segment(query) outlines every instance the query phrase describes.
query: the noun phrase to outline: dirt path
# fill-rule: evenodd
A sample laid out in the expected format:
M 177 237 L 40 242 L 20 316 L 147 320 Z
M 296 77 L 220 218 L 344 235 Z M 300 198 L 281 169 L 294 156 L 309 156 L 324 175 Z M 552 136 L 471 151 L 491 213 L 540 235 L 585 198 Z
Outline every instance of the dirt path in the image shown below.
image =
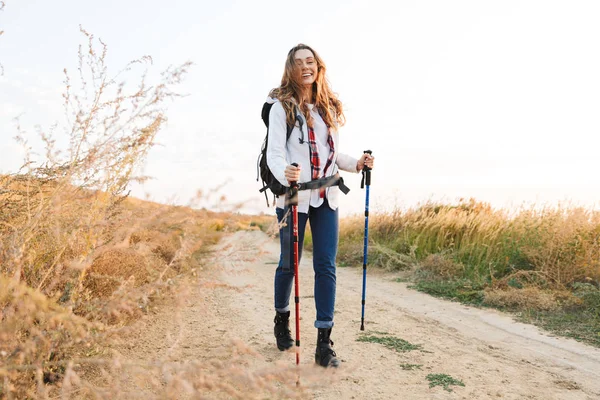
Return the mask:
M 301 263 L 301 351 L 300 388 L 295 390 L 294 352 L 278 352 L 272 334 L 272 296 L 273 274 L 278 256 L 278 242 L 259 231 L 236 233 L 224 239 L 215 256 L 216 268 L 209 277 L 201 272 L 200 284 L 192 288 L 183 304 L 159 311 L 136 337 L 135 343 L 117 349 L 127 360 L 161 360 L 179 368 L 166 368 L 135 381 L 139 397 L 148 399 L 163 382 L 170 382 L 173 393 L 202 393 L 203 387 L 206 398 L 229 398 L 246 390 L 249 398 L 255 393 L 263 393 L 258 398 L 290 397 L 294 395 L 305 398 L 334 399 L 600 399 L 600 350 L 568 339 L 552 337 L 532 326 L 514 322 L 508 315 L 440 300 L 406 288 L 405 284 L 395 282 L 392 275 L 370 271 L 368 279 L 365 333 L 360 333 L 361 268 L 338 268 L 338 285 L 335 322 L 332 338 L 343 365 L 336 371 L 327 371 L 313 366 L 313 355 L 315 342 L 312 261 L 307 257 Z M 397 352 L 378 343 L 357 342 L 365 334 L 401 338 L 422 348 L 406 352 Z M 463 382 L 465 387 L 452 386 L 452 393 L 439 386 L 429 388 L 428 374 L 447 374 Z M 266 386 L 275 387 L 276 392 L 269 392 Z

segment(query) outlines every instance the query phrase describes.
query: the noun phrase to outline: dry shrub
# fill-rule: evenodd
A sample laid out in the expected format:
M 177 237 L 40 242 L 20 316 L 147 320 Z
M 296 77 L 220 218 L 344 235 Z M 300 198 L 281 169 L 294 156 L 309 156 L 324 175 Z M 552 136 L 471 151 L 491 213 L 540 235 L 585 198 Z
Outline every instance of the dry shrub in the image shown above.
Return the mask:
M 148 282 L 148 262 L 147 258 L 131 249 L 117 249 L 119 248 L 105 251 L 95 258 L 86 276 L 84 283 L 84 287 L 92 292 L 94 296 L 105 297 L 111 294 L 126 281 L 132 281 L 134 286 L 139 286 Z
M 442 254 L 431 254 L 424 259 L 419 265 L 421 270 L 431 272 L 436 277 L 446 279 L 450 279 L 454 277 L 461 276 L 465 267 L 449 259 Z
M 69 310 L 60 306 L 40 292 L 14 280 L 0 276 L 0 346 L 0 394 L 5 396 L 10 392 L 18 398 L 35 398 L 38 394 L 34 387 L 39 386 L 40 380 L 47 380 L 61 370 L 58 361 L 74 354 L 76 350 L 90 346 L 94 337 L 89 333 L 93 328 L 100 329 L 98 325 L 76 316 Z
M 393 271 L 410 269 L 415 264 L 415 260 L 413 257 L 397 252 L 396 251 L 378 243 L 370 243 L 368 249 L 368 259 L 367 261 L 369 265 L 376 265 L 388 271 Z
M 340 241 L 338 247 L 338 254 L 337 259 L 338 263 L 342 266 L 358 266 L 362 265 L 363 257 L 363 246 L 359 243 L 354 242 L 350 241 Z
M 556 288 L 556 287 L 545 273 L 540 271 L 526 271 L 520 270 L 499 279 L 493 279 L 490 286 L 494 289 L 499 289 L 504 290 L 510 287 L 516 288 L 533 287 L 540 289 Z M 564 290 L 564 287 L 560 288 Z
M 156 84 L 148 85 L 143 70 L 141 80 L 134 76 L 136 68 L 151 64 L 151 57 L 137 59 L 112 76 L 105 63 L 107 51 L 106 45 L 81 28 L 87 43 L 79 48 L 76 80 L 65 70 L 64 106 L 66 124 L 38 132 L 45 149 L 40 163 L 32 162 L 32 151 L 22 127 L 17 127 L 17 139 L 26 151 L 24 165 L 17 173 L 0 176 L 0 278 L 1 334 L 0 397 L 32 398 L 44 394 L 44 381 L 68 380 L 68 360 L 80 354 L 88 355 L 86 345 L 102 342 L 111 329 L 140 315 L 150 301 L 164 293 L 180 261 L 188 257 L 200 238 L 192 234 L 176 241 L 170 226 L 181 222 L 193 212 L 159 206 L 127 200 L 130 182 L 145 180 L 136 175 L 166 118 L 165 102 L 179 96 L 171 88 L 179 84 L 190 63 L 165 71 Z M 137 229 L 149 229 L 154 224 L 164 227 L 164 234 L 149 253 L 128 247 L 129 234 Z M 54 138 L 57 132 L 66 134 L 62 141 Z M 52 368 L 54 378 L 48 380 L 45 373 Z M 57 143 L 67 143 L 66 148 L 59 148 Z
M 157 255 L 165 261 L 163 262 L 169 263 L 175 258 L 177 250 L 181 247 L 180 238 L 178 233 L 174 232 L 169 235 L 162 235 L 157 242 L 156 246 L 152 249 L 153 253 Z
M 44 397 L 36 393 L 44 387 L 51 392 L 52 387 L 44 385 L 43 381 L 60 382 L 64 385 L 77 377 L 83 387 L 91 387 L 81 375 L 93 365 L 111 365 L 111 358 L 104 349 L 123 327 L 148 312 L 150 306 L 163 299 L 177 296 L 179 292 L 177 271 L 185 272 L 192 271 L 199 261 L 192 257 L 204 242 L 205 235 L 212 238 L 215 233 L 205 230 L 215 216 L 209 212 L 198 211 L 183 207 L 145 207 L 135 199 L 136 207 L 130 208 L 130 198 L 121 204 L 121 212 L 107 225 L 112 241 L 94 250 L 89 268 L 86 261 L 68 268 L 54 270 L 62 279 L 56 284 L 57 277 L 52 278 L 50 284 L 45 286 L 45 292 L 29 288 L 25 281 L 19 282 L 1 275 L 0 297 L 2 345 L 0 376 L 6 376 L 12 394 L 16 396 Z M 179 244 L 168 261 L 154 252 L 165 241 Z M 4 357 L 19 352 L 21 347 L 29 348 L 26 358 Z M 81 276 L 79 271 L 84 271 L 82 287 L 76 299 L 72 295 Z M 20 291 L 4 292 L 11 284 Z M 57 325 L 57 320 L 70 322 L 62 326 Z M 0 379 L 0 389 L 5 387 Z M 77 361 L 69 367 L 71 360 Z M 61 329 L 68 329 L 63 335 Z M 18 310 L 22 315 L 10 310 Z
M 155 237 L 163 234 L 155 230 L 147 229 L 141 229 L 131 234 L 129 238 L 129 244 L 134 245 L 140 243 L 144 243 L 152 241 Z
M 0 177 L 0 398 L 67 398 L 74 394 L 108 398 L 127 397 L 116 385 L 110 386 L 105 397 L 83 378 L 92 366 L 104 366 L 115 383 L 121 382 L 119 360 L 108 356 L 107 346 L 129 324 L 150 310 L 153 305 L 181 294 L 179 283 L 187 272 L 195 273 L 207 246 L 217 242 L 223 233 L 247 228 L 254 229 L 266 218 L 244 217 L 230 213 L 216 213 L 179 206 L 167 206 L 128 197 L 128 188 L 131 182 L 143 182 L 145 178 L 136 175 L 166 118 L 166 103 L 179 95 L 171 90 L 188 70 L 189 63 L 163 72 L 160 81 L 150 85 L 145 81 L 146 72 L 132 85 L 129 80 L 136 68 L 151 64 L 151 58 L 143 57 L 132 62 L 116 74 L 110 76 L 106 64 L 107 46 L 81 28 L 87 44 L 79 49 L 76 82 L 65 69 L 64 104 L 67 124 L 38 132 L 45 148 L 42 163 L 33 163 L 31 149 L 20 126 L 17 137 L 27 153 L 23 168 L 16 173 Z M 171 397 L 180 373 L 198 373 L 193 369 L 176 367 L 171 369 L 176 376 L 166 381 L 173 387 L 160 393 Z M 55 132 L 65 132 L 66 137 L 55 140 Z M 211 373 L 220 374 L 227 369 L 214 367 Z M 199 382 L 196 394 L 202 395 L 203 385 Z M 165 364 L 157 368 L 167 372 L 170 367 Z M 60 142 L 68 143 L 67 148 L 57 148 Z M 231 393 L 243 396 L 243 388 Z
M 149 247 L 151 252 L 161 257 L 164 261 L 168 263 L 172 261 L 180 245 L 180 232 L 174 231 L 168 233 L 164 233 L 157 230 L 149 229 L 144 229 L 133 233 L 130 238 L 130 245 L 138 245 L 135 247 Z
M 486 288 L 484 291 L 484 304 L 498 307 L 516 309 L 531 309 L 547 311 L 554 311 L 563 308 L 568 308 L 582 304 L 581 300 L 574 296 L 571 292 L 564 290 L 560 291 L 552 290 L 545 290 L 534 287 L 528 287 L 520 289 L 509 287 L 505 289 L 498 289 Z

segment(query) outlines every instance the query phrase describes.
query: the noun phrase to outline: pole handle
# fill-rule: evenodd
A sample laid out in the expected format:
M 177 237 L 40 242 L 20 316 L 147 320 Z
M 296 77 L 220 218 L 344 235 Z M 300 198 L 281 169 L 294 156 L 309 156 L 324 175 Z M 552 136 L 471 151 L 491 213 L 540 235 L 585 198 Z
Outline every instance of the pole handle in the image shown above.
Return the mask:
M 363 166 L 362 173 L 361 188 L 364 188 L 365 184 L 370 187 L 371 181 L 371 168 L 366 166 Z M 367 154 L 372 155 L 372 151 L 370 150 L 364 150 L 363 154 Z
M 296 181 L 295 181 L 291 182 L 290 183 L 290 187 L 296 187 L 297 189 L 298 185 Z M 290 165 L 293 165 L 291 166 L 298 167 L 298 163 L 295 163 L 295 162 Z
M 363 153 L 366 154 L 372 155 L 372 151 L 370 150 L 364 150 Z M 371 168 L 367 167 L 368 166 L 364 166 L 363 169 L 363 171 L 371 171 Z
M 286 204 L 290 206 L 297 206 L 298 204 L 298 185 L 297 181 L 294 181 L 290 182 L 290 187 L 288 191 L 287 192 L 287 199 Z M 292 163 L 291 165 L 295 167 L 299 167 L 297 163 Z

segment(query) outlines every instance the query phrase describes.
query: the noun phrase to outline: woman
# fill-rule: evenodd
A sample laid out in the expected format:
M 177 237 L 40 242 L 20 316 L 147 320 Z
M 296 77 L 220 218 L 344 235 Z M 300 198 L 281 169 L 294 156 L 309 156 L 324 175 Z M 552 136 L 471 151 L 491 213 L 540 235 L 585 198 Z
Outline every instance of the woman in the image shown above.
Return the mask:
M 272 90 L 267 101 L 272 104 L 269 116 L 267 162 L 271 171 L 280 183 L 287 187 L 294 181 L 302 183 L 334 175 L 340 170 L 358 173 L 364 166 L 373 167 L 374 157 L 364 153 L 358 160 L 339 152 L 338 129 L 345 121 L 341 103 L 331 89 L 326 78 L 326 68 L 324 62 L 314 50 L 306 45 L 300 44 L 289 50 L 280 87 Z M 313 266 L 315 275 L 314 294 L 317 315 L 314 325 L 318 330 L 315 362 L 324 367 L 337 367 L 339 362 L 332 348 L 333 343 L 330 338 L 333 322 L 336 287 L 336 258 L 338 242 L 338 205 L 339 187 L 333 186 L 321 189 L 299 191 L 298 199 L 299 258 L 301 254 L 306 223 L 309 219 L 313 241 Z M 293 268 L 288 265 L 292 248 L 288 240 L 291 217 L 285 208 L 283 195 L 276 202 L 276 211 L 279 223 L 286 216 L 287 222 L 280 231 L 281 256 L 276 270 L 274 286 L 276 315 L 274 332 L 279 350 L 290 349 L 294 344 L 289 327 L 289 302 L 294 276 Z M 286 141 L 286 126 L 294 126 L 290 136 Z M 298 114 L 303 124 L 295 122 Z

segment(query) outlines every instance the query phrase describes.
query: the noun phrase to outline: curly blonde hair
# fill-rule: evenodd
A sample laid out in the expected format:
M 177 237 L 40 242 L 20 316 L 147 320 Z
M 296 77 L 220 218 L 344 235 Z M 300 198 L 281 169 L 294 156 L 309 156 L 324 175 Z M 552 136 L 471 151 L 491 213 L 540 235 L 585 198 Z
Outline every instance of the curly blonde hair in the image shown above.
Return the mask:
M 304 115 L 309 126 L 313 127 L 313 119 L 310 114 L 308 106 L 302 95 L 304 89 L 297 79 L 298 74 L 295 72 L 296 64 L 294 56 L 298 50 L 306 49 L 311 51 L 317 63 L 317 75 L 312 88 L 313 89 L 311 102 L 316 108 L 328 127 L 335 129 L 345 124 L 345 117 L 343 111 L 342 104 L 337 95 L 331 89 L 326 76 L 326 67 L 321 57 L 310 47 L 304 44 L 298 44 L 289 51 L 287 57 L 283 75 L 280 86 L 271 91 L 270 97 L 278 99 L 282 104 L 286 113 L 286 123 L 291 126 L 295 124 L 295 116 L 294 107 L 297 106 Z

